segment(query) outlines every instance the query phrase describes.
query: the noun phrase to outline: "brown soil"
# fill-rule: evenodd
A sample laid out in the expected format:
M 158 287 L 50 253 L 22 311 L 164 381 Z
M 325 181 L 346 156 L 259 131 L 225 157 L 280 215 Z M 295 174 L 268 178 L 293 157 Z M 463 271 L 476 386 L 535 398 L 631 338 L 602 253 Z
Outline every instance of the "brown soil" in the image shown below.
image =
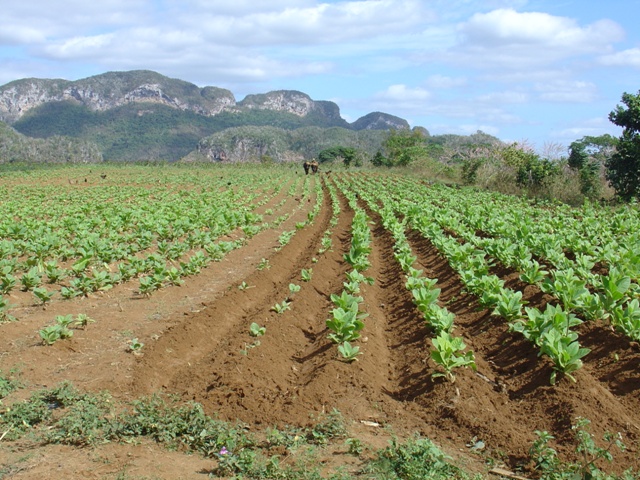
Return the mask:
M 328 193 L 322 211 L 313 224 L 297 232 L 289 244 L 277 252 L 279 234 L 304 220 L 313 203 L 290 199 L 281 209 L 293 214 L 279 229 L 264 231 L 180 287 L 165 288 L 148 298 L 137 296 L 134 285 L 123 285 L 101 295 L 53 303 L 45 309 L 28 304 L 18 293 L 11 301 L 23 304 L 13 312 L 20 320 L 0 326 L 0 370 L 4 373 L 17 366 L 25 387 L 10 398 L 27 397 L 30 391 L 68 380 L 83 391 L 108 390 L 117 400 L 128 401 L 156 392 L 172 393 L 202 403 L 207 413 L 223 420 L 240 421 L 255 431 L 271 426 L 306 426 L 323 413 L 338 409 L 345 418 L 351 435 L 376 448 L 384 447 L 392 434 L 405 439 L 416 433 L 429 437 L 471 471 L 487 472 L 487 458 L 510 469 L 531 468 L 528 452 L 537 430 L 547 430 L 558 439 L 553 445 L 568 459 L 575 447 L 571 426 L 578 416 L 590 419 L 593 436 L 600 444 L 604 432 L 621 432 L 627 451 L 615 453 L 615 464 L 606 468 L 617 473 L 627 468 L 640 469 L 640 351 L 603 325 L 585 325 L 580 331 L 582 344 L 592 349 L 574 383 L 565 378 L 550 387 L 551 365 L 523 338 L 509 332 L 505 321 L 480 308 L 475 298 L 465 293 L 457 276 L 427 240 L 410 231 L 409 239 L 426 276 L 438 279 L 442 302 L 456 314 L 456 331 L 476 354 L 477 372 L 462 368 L 454 383 L 430 378 L 436 366 L 430 358 L 431 334 L 412 303 L 401 269 L 393 257 L 392 237 L 376 222 L 373 226 L 372 267 L 366 273 L 376 279 L 374 286 L 362 286 L 363 310 L 368 312 L 359 361 L 349 364 L 341 361 L 335 347 L 327 338 L 325 323 L 331 309 L 330 295 L 341 291 L 347 266 L 341 257 L 349 247 L 352 212 L 343 200 L 339 224 L 332 230 L 333 250 L 319 255 L 320 239 L 328 227 L 331 213 Z M 89 449 L 37 444 L 24 440 L 0 443 L 0 466 L 12 466 L 10 479 L 113 478 L 123 473 L 154 478 L 205 478 L 215 461 L 173 452 L 146 441 L 133 445 L 108 444 Z M 43 347 L 37 332 L 58 314 L 87 313 L 97 322 L 75 332 L 74 338 Z M 344 450 L 326 454 L 329 467 L 352 462 Z M 267 327 L 257 347 L 248 330 L 252 321 Z M 127 341 L 134 336 L 144 343 L 142 356 L 127 352 Z M 290 309 L 278 314 L 270 308 L 286 299 L 292 300 Z M 302 282 L 300 270 L 313 268 L 312 281 Z M 531 303 L 545 301 L 533 290 L 525 295 Z M 289 282 L 303 287 L 294 296 L 289 293 Z M 269 269 L 255 269 L 262 258 L 269 259 Z M 471 451 L 477 439 L 485 443 L 483 450 Z M 245 290 L 236 288 L 243 280 L 251 287 Z M 264 207 L 276 205 L 282 194 Z

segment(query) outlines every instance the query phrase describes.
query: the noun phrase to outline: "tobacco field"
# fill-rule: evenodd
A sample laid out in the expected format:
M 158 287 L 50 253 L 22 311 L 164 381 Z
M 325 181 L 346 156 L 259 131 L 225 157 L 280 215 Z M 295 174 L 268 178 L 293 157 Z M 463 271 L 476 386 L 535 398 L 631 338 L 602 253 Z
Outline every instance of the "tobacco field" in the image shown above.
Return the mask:
M 402 455 L 421 459 L 426 450 L 442 478 L 547 478 L 596 478 L 602 471 L 618 478 L 635 478 L 640 469 L 640 218 L 637 205 L 572 207 L 439 184 L 388 170 L 337 170 L 305 175 L 301 166 L 90 166 L 0 172 L 0 478 L 428 478 L 399 464 Z

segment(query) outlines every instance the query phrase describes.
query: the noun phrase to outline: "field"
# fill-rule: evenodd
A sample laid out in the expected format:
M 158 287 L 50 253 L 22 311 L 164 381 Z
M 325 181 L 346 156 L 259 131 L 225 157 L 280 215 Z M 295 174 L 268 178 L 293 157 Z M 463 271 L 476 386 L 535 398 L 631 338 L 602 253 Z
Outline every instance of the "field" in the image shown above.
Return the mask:
M 597 467 L 615 476 L 640 471 L 640 215 L 637 208 L 588 205 L 578 209 L 440 185 L 386 171 L 337 171 L 305 176 L 301 167 L 96 166 L 0 172 L 0 479 L 117 478 L 309 478 L 423 478 L 409 457 L 423 461 L 431 441 L 448 456 L 446 464 L 433 448 L 434 468 L 443 467 L 440 478 L 471 475 L 498 479 L 497 471 L 535 479 L 562 468 L 583 475 Z

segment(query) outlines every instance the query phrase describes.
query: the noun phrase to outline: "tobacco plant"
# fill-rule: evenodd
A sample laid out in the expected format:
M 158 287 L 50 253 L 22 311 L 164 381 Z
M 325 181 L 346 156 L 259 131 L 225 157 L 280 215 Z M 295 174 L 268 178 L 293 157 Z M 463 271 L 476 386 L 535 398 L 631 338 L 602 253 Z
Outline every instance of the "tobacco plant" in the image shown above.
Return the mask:
M 469 367 L 474 370 L 476 369 L 474 353 L 470 350 L 462 355 L 462 351 L 467 347 L 461 337 L 454 337 L 446 331 L 442 331 L 437 337 L 431 340 L 435 349 L 431 351 L 431 357 L 437 365 L 443 369 L 443 372 L 439 371 L 432 374 L 432 378 L 443 377 L 453 383 L 455 379 L 454 369 L 462 367 Z

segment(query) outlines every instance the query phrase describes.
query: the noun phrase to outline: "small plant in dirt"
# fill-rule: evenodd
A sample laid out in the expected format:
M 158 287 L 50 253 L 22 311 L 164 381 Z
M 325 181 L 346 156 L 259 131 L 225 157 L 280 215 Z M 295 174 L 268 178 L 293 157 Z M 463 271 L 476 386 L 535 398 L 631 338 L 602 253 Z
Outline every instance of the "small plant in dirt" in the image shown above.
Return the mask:
M 367 468 L 368 472 L 377 474 L 376 478 L 403 479 L 464 479 L 469 478 L 459 468 L 451 464 L 451 457 L 445 455 L 430 439 L 417 437 L 408 440 L 401 445 L 394 436 L 387 448 L 378 452 L 376 457 Z
M 287 302 L 287 300 L 283 300 L 281 303 L 277 303 L 273 306 L 271 308 L 272 311 L 274 311 L 279 314 L 283 313 L 285 311 L 290 309 L 290 303 L 292 302 Z
M 250 288 L 252 288 L 255 286 L 251 286 L 245 281 L 243 281 L 239 286 L 238 284 L 238 289 L 245 291 Z
M 327 445 L 331 439 L 342 438 L 346 436 L 347 431 L 344 419 L 340 411 L 334 408 L 331 412 L 324 414 L 318 418 L 318 422 L 312 427 L 311 431 L 306 435 L 309 442 L 319 445 Z
M 39 334 L 42 340 L 45 345 L 52 345 L 61 338 L 59 326 L 55 325 L 51 325 L 39 330 Z
M 8 311 L 11 306 L 8 300 L 0 296 L 0 324 L 7 322 L 14 321 L 17 319 L 8 313 Z
M 139 282 L 139 287 L 138 292 L 142 295 L 149 297 L 151 293 L 163 287 L 163 281 L 164 277 L 156 275 L 146 276 L 140 277 Z
M 292 294 L 298 293 L 301 289 L 301 286 L 296 284 L 290 283 L 289 285 L 289 289 Z
M 16 285 L 17 281 L 16 277 L 9 273 L 7 273 L 0 277 L 0 293 L 5 294 L 9 294 Z
M 256 337 L 263 336 L 266 332 L 266 327 L 260 325 L 254 322 L 250 325 L 249 331 L 251 336 Z
M 553 386 L 556 382 L 557 373 L 561 373 L 565 375 L 575 383 L 577 379 L 571 374 L 582 367 L 583 363 L 581 359 L 591 351 L 590 349 L 581 347 L 577 339 L 577 334 L 574 332 L 564 333 L 555 329 L 551 329 L 542 335 L 542 342 L 540 348 L 540 352 L 550 357 L 554 363 L 553 370 L 550 378 L 550 382 Z
M 80 291 L 72 287 L 62 287 L 60 292 L 62 297 L 67 300 L 78 296 L 82 293 Z
M 42 282 L 41 276 L 37 267 L 33 267 L 24 273 L 21 279 L 21 283 L 23 287 L 23 291 L 27 291 L 32 290 L 36 287 L 40 286 Z
M 356 438 L 348 438 L 344 441 L 348 448 L 348 453 L 355 456 L 360 456 L 364 450 L 364 447 L 361 440 Z
M 128 345 L 129 351 L 135 355 L 141 355 L 142 353 L 142 348 L 144 347 L 144 343 L 140 342 L 138 338 L 134 338 L 130 340 Z
M 96 321 L 85 314 L 82 313 L 77 315 L 74 325 L 80 328 L 86 328 L 90 323 L 94 323 Z
M 262 258 L 260 262 L 258 264 L 256 268 L 261 271 L 267 269 L 272 268 L 268 259 Z
M 280 245 L 281 246 L 276 249 L 278 250 L 280 249 L 289 243 L 295 234 L 295 230 L 293 231 L 285 231 L 280 235 L 278 240 Z
M 257 347 L 261 345 L 261 344 L 260 340 L 256 340 L 250 344 L 246 343 L 245 342 L 244 347 L 240 352 L 242 355 L 247 356 L 250 350 Z
M 615 447 L 622 452 L 626 447 L 622 442 L 620 434 L 605 433 L 603 438 L 605 442 L 605 447 L 596 444 L 594 437 L 589 431 L 590 420 L 577 416 L 576 422 L 572 427 L 577 444 L 575 450 L 577 461 L 564 463 L 560 460 L 555 450 L 549 446 L 549 442 L 555 437 L 546 431 L 534 431 L 538 438 L 534 441 L 529 451 L 530 456 L 535 465 L 535 469 L 541 472 L 541 478 L 574 480 L 572 479 L 599 479 L 620 478 L 608 476 L 597 467 L 596 463 L 601 460 L 613 461 L 612 449 Z M 627 478 L 635 478 L 634 475 Z
M 432 378 L 443 377 L 453 383 L 455 379 L 454 369 L 461 367 L 470 367 L 474 370 L 476 369 L 475 360 L 473 352 L 469 351 L 461 355 L 466 346 L 461 337 L 454 337 L 446 331 L 442 331 L 437 337 L 432 339 L 435 350 L 431 350 L 431 356 L 438 366 L 442 368 L 445 372 L 436 372 L 432 374 Z
M 57 340 L 73 337 L 73 330 L 71 330 L 70 326 L 73 322 L 73 315 L 69 314 L 67 315 L 56 315 L 55 320 L 56 324 L 45 327 L 38 332 L 45 345 L 53 345 Z
M 301 272 L 301 277 L 302 281 L 307 282 L 311 281 L 312 276 L 313 272 L 313 269 L 302 269 Z
M 16 389 L 20 387 L 20 382 L 14 378 L 13 378 L 16 373 L 14 370 L 10 372 L 9 376 L 3 376 L 0 370 L 0 401 L 7 396 Z
M 357 360 L 357 357 L 363 353 L 359 351 L 361 347 L 353 346 L 350 342 L 346 341 L 338 346 L 338 350 L 341 355 L 343 359 L 349 363 Z
M 49 291 L 43 287 L 35 287 L 32 292 L 34 296 L 40 303 L 43 306 L 52 299 L 56 292 L 57 291 Z

